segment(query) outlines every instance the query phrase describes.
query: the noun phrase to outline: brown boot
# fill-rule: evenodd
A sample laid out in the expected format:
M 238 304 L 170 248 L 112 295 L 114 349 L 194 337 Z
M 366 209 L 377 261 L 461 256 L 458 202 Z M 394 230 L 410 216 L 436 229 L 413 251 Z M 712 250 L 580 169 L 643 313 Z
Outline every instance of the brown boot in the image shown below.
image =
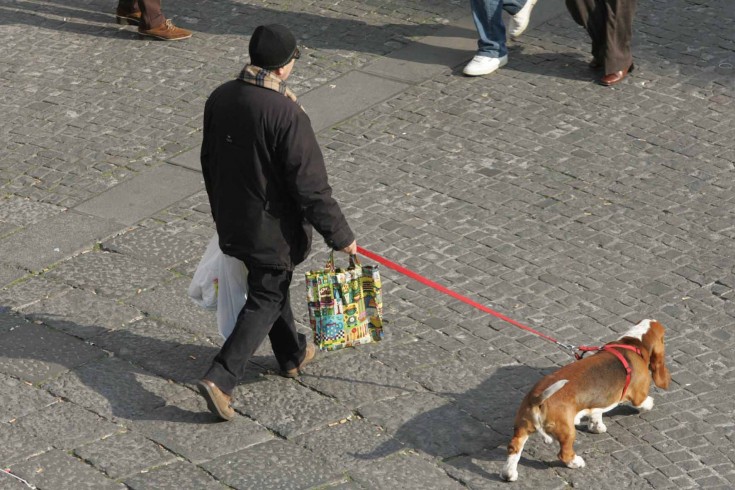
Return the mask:
M 209 410 L 214 414 L 226 421 L 230 420 L 234 417 L 235 413 L 234 409 L 230 406 L 231 402 L 231 397 L 223 392 L 212 382 L 206 379 L 202 379 L 197 383 L 197 387 L 200 393 L 205 399 Z
M 136 26 L 140 25 L 142 14 L 140 11 L 127 12 L 117 9 L 116 14 L 116 20 L 118 24 L 125 25 L 132 25 Z
M 171 20 L 167 19 L 164 23 L 157 27 L 149 29 L 144 29 L 139 25 L 138 32 L 140 35 L 152 37 L 163 40 L 180 40 L 189 38 L 192 36 L 192 32 L 188 30 L 174 26 Z
M 281 370 L 281 375 L 288 378 L 296 378 L 300 374 L 300 370 L 314 358 L 316 350 L 313 343 L 308 343 L 306 347 L 306 351 L 304 359 L 298 367 L 286 370 Z

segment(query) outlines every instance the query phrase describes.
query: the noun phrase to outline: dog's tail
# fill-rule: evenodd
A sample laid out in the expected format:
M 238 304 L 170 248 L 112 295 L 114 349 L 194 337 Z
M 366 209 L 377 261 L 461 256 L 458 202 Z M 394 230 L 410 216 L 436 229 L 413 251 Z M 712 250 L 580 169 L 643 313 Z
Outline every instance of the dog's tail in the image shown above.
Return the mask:
M 534 427 L 542 436 L 547 444 L 552 441 L 552 437 L 548 435 L 544 429 L 544 422 L 541 408 L 540 407 L 543 403 L 566 385 L 569 380 L 563 379 L 554 383 L 548 387 L 539 395 L 532 400 L 531 413 Z
M 534 397 L 531 401 L 531 405 L 536 407 L 540 405 L 545 401 L 552 396 L 567 384 L 569 380 L 563 379 L 552 384 L 548 387 L 540 394 Z

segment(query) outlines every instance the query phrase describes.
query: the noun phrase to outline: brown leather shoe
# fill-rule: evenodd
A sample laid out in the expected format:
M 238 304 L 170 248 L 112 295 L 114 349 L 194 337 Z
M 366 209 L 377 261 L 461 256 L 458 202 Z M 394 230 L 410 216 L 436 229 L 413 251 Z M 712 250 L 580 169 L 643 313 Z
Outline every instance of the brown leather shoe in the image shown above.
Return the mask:
M 226 421 L 230 420 L 234 417 L 235 413 L 234 409 L 231 408 L 231 397 L 223 392 L 212 382 L 206 379 L 202 379 L 196 384 L 200 393 L 205 399 L 209 410 L 214 414 Z
M 140 35 L 152 37 L 163 40 L 180 40 L 189 38 L 193 35 L 191 31 L 181 28 L 175 26 L 169 18 L 163 24 L 157 27 L 149 29 L 144 29 L 139 25 L 138 32 Z
M 138 26 L 140 23 L 142 15 L 140 11 L 129 12 L 125 12 L 118 9 L 116 12 L 116 20 L 118 24 L 125 25 L 131 25 Z
M 304 359 L 298 367 L 296 368 L 281 371 L 282 376 L 289 378 L 294 378 L 298 377 L 302 368 L 312 360 L 315 356 L 316 351 L 315 347 L 313 343 L 308 343 L 306 347 L 306 351 Z
M 617 71 L 613 73 L 607 74 L 600 79 L 600 83 L 605 86 L 610 86 L 618 83 L 626 77 L 628 73 L 633 71 L 635 65 L 631 64 L 631 65 L 627 70 Z

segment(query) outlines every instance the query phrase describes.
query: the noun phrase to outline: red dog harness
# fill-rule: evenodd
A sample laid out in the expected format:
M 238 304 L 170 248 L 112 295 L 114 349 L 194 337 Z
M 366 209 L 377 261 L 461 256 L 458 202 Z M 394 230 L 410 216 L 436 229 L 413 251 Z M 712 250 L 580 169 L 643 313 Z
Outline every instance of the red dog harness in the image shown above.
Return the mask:
M 631 345 L 623 344 L 608 344 L 601 347 L 583 346 L 579 346 L 578 350 L 582 351 L 581 355 L 575 353 L 575 357 L 579 360 L 588 352 L 600 352 L 604 351 L 609 352 L 617 357 L 621 362 L 626 372 L 626 381 L 621 396 L 621 400 L 625 395 L 631 380 L 631 375 L 632 371 L 630 365 L 624 355 L 616 349 L 624 349 L 634 352 L 643 358 L 640 348 Z

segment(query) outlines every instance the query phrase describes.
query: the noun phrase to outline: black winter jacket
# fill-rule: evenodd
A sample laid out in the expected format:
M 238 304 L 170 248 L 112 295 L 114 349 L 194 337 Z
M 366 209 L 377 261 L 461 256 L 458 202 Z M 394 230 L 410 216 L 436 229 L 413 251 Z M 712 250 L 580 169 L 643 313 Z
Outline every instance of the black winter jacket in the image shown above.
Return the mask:
M 339 206 L 332 196 L 323 158 L 307 115 L 297 104 L 278 92 L 234 79 L 218 87 L 210 96 L 205 105 L 201 166 L 223 253 L 242 259 L 247 265 L 290 270 L 305 259 L 311 249 L 312 224 L 331 248 L 338 250 L 352 243 L 354 236 Z

